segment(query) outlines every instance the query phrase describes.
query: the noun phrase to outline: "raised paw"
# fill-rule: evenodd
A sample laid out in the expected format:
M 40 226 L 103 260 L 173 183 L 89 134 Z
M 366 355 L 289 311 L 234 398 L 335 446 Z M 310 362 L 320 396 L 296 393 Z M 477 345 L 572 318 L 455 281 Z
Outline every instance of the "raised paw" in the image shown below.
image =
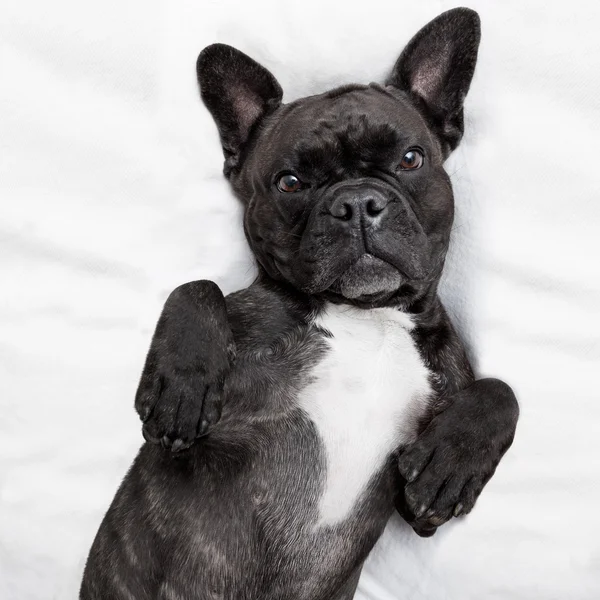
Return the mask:
M 137 403 L 143 423 L 142 433 L 148 442 L 159 444 L 173 452 L 180 452 L 190 447 L 196 439 L 207 434 L 220 418 L 224 377 L 220 377 L 212 381 L 208 381 L 200 374 L 190 374 L 176 376 L 156 374 L 149 386 L 139 386 Z
M 451 518 L 467 514 L 472 510 L 479 495 L 493 474 L 501 458 L 512 442 L 518 415 L 518 406 L 509 387 L 496 380 L 487 379 L 476 382 L 470 387 L 456 395 L 447 409 L 437 415 L 416 441 L 400 453 L 397 465 L 404 484 L 396 503 L 398 511 L 420 536 L 432 536 L 438 527 Z
M 434 534 L 438 528 L 450 519 L 470 512 L 475 504 L 476 500 L 493 471 L 483 478 L 476 466 L 460 459 L 447 447 L 442 444 L 432 450 L 423 443 L 419 443 L 407 450 L 400 458 L 398 466 L 406 482 L 404 489 L 397 502 L 398 511 L 420 536 L 428 537 Z
M 234 359 L 235 349 L 232 333 L 228 323 L 224 297 L 215 283 L 207 281 L 197 281 L 180 286 L 169 296 L 157 325 L 136 395 L 135 406 L 143 422 L 143 435 L 148 442 L 159 444 L 175 453 L 189 448 L 197 438 L 206 435 L 221 417 L 224 384 Z

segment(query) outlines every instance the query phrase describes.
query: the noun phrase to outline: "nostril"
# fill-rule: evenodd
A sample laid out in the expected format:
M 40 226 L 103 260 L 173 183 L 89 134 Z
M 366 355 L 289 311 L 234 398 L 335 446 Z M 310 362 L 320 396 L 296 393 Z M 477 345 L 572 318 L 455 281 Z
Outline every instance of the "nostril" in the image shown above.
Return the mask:
M 372 217 L 377 215 L 381 213 L 385 207 L 385 205 L 377 203 L 375 199 L 369 199 L 366 205 L 366 211 L 368 215 Z
M 342 202 L 337 204 L 332 207 L 331 214 L 336 218 L 345 221 L 347 221 L 351 219 L 353 215 L 353 209 L 351 205 L 347 202 Z

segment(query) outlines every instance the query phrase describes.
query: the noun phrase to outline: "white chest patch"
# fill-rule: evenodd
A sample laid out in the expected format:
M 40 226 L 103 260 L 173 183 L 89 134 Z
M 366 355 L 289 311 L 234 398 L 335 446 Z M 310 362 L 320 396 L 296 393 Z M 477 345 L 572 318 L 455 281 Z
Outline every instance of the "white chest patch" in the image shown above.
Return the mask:
M 314 323 L 331 333 L 332 337 L 326 340 L 330 348 L 324 359 L 313 370 L 314 381 L 303 390 L 299 403 L 316 425 L 326 452 L 326 481 L 320 504 L 320 525 L 334 525 L 347 517 L 372 477 L 383 465 L 388 456 L 401 444 L 412 441 L 416 434 L 417 419 L 425 408 L 427 398 L 431 391 L 427 370 L 409 333 L 413 326 L 409 315 L 390 308 L 363 310 L 341 305 L 329 304 Z

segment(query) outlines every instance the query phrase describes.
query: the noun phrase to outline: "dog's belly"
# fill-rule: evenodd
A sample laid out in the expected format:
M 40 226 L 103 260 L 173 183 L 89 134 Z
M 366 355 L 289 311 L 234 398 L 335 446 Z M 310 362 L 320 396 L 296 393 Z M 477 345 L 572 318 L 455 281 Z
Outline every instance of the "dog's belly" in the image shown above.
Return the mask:
M 238 358 L 228 410 L 204 446 L 197 446 L 176 463 L 155 446 L 145 445 L 118 494 L 106 520 L 102 551 L 115 556 L 124 571 L 115 566 L 114 585 L 131 569 L 138 574 L 149 568 L 139 557 L 150 556 L 157 563 L 161 560 L 151 536 L 142 541 L 137 531 L 156 531 L 170 554 L 169 564 L 161 564 L 161 593 L 182 598 L 206 598 L 208 593 L 225 600 L 245 597 L 266 600 L 337 600 L 349 598 L 358 573 L 357 569 L 379 537 L 393 509 L 393 486 L 384 470 L 391 451 L 415 438 L 418 418 L 426 407 L 430 393 L 429 374 L 410 335 L 411 318 L 392 309 L 361 310 L 345 306 L 329 305 L 313 324 L 331 333 L 329 338 L 313 331 L 267 355 L 261 351 L 259 360 Z M 136 519 L 129 521 L 131 552 L 119 554 L 113 549 L 112 531 L 122 531 L 133 513 Z
M 345 306 L 329 304 L 314 323 L 331 334 L 327 340 L 328 352 L 311 374 L 311 381 L 301 394 L 299 403 L 316 427 L 323 449 L 325 460 L 325 479 L 319 505 L 319 526 L 337 525 L 347 519 L 363 494 L 368 492 L 369 482 L 382 468 L 391 453 L 402 444 L 411 442 L 416 436 L 418 420 L 425 408 L 430 394 L 429 373 L 410 335 L 412 324 L 409 315 L 390 308 L 363 310 Z

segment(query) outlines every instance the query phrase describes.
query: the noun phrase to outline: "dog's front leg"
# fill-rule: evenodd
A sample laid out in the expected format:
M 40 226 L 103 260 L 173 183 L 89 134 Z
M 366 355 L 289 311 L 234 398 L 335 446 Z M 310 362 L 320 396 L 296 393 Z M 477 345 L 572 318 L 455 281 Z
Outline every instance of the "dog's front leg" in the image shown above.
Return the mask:
M 497 379 L 481 379 L 449 398 L 445 409 L 434 417 L 419 438 L 400 455 L 398 463 L 400 473 L 406 482 L 404 493 L 399 495 L 397 505 L 398 510 L 420 536 L 432 536 L 437 528 L 452 517 L 470 512 L 483 488 L 493 474 L 500 460 L 513 441 L 519 411 L 516 399 L 510 387 Z
M 219 287 L 211 281 L 196 281 L 182 285 L 172 292 L 166 302 L 156 327 L 136 395 L 135 406 L 143 422 L 143 433 L 147 441 L 161 444 L 174 452 L 180 451 L 192 445 L 196 438 L 204 435 L 220 419 L 223 385 L 235 354 L 233 337 L 227 316 L 225 300 Z
M 438 527 L 454 516 L 468 513 L 512 442 L 515 433 L 519 412 L 518 403 L 512 390 L 508 385 L 497 379 L 475 380 L 463 345 L 437 297 L 429 309 L 422 314 L 414 335 L 423 357 L 436 376 L 438 397 L 429 415 L 429 420 L 414 443 L 402 450 L 397 462 L 403 484 L 396 502 L 398 511 L 420 536 L 432 536 Z

